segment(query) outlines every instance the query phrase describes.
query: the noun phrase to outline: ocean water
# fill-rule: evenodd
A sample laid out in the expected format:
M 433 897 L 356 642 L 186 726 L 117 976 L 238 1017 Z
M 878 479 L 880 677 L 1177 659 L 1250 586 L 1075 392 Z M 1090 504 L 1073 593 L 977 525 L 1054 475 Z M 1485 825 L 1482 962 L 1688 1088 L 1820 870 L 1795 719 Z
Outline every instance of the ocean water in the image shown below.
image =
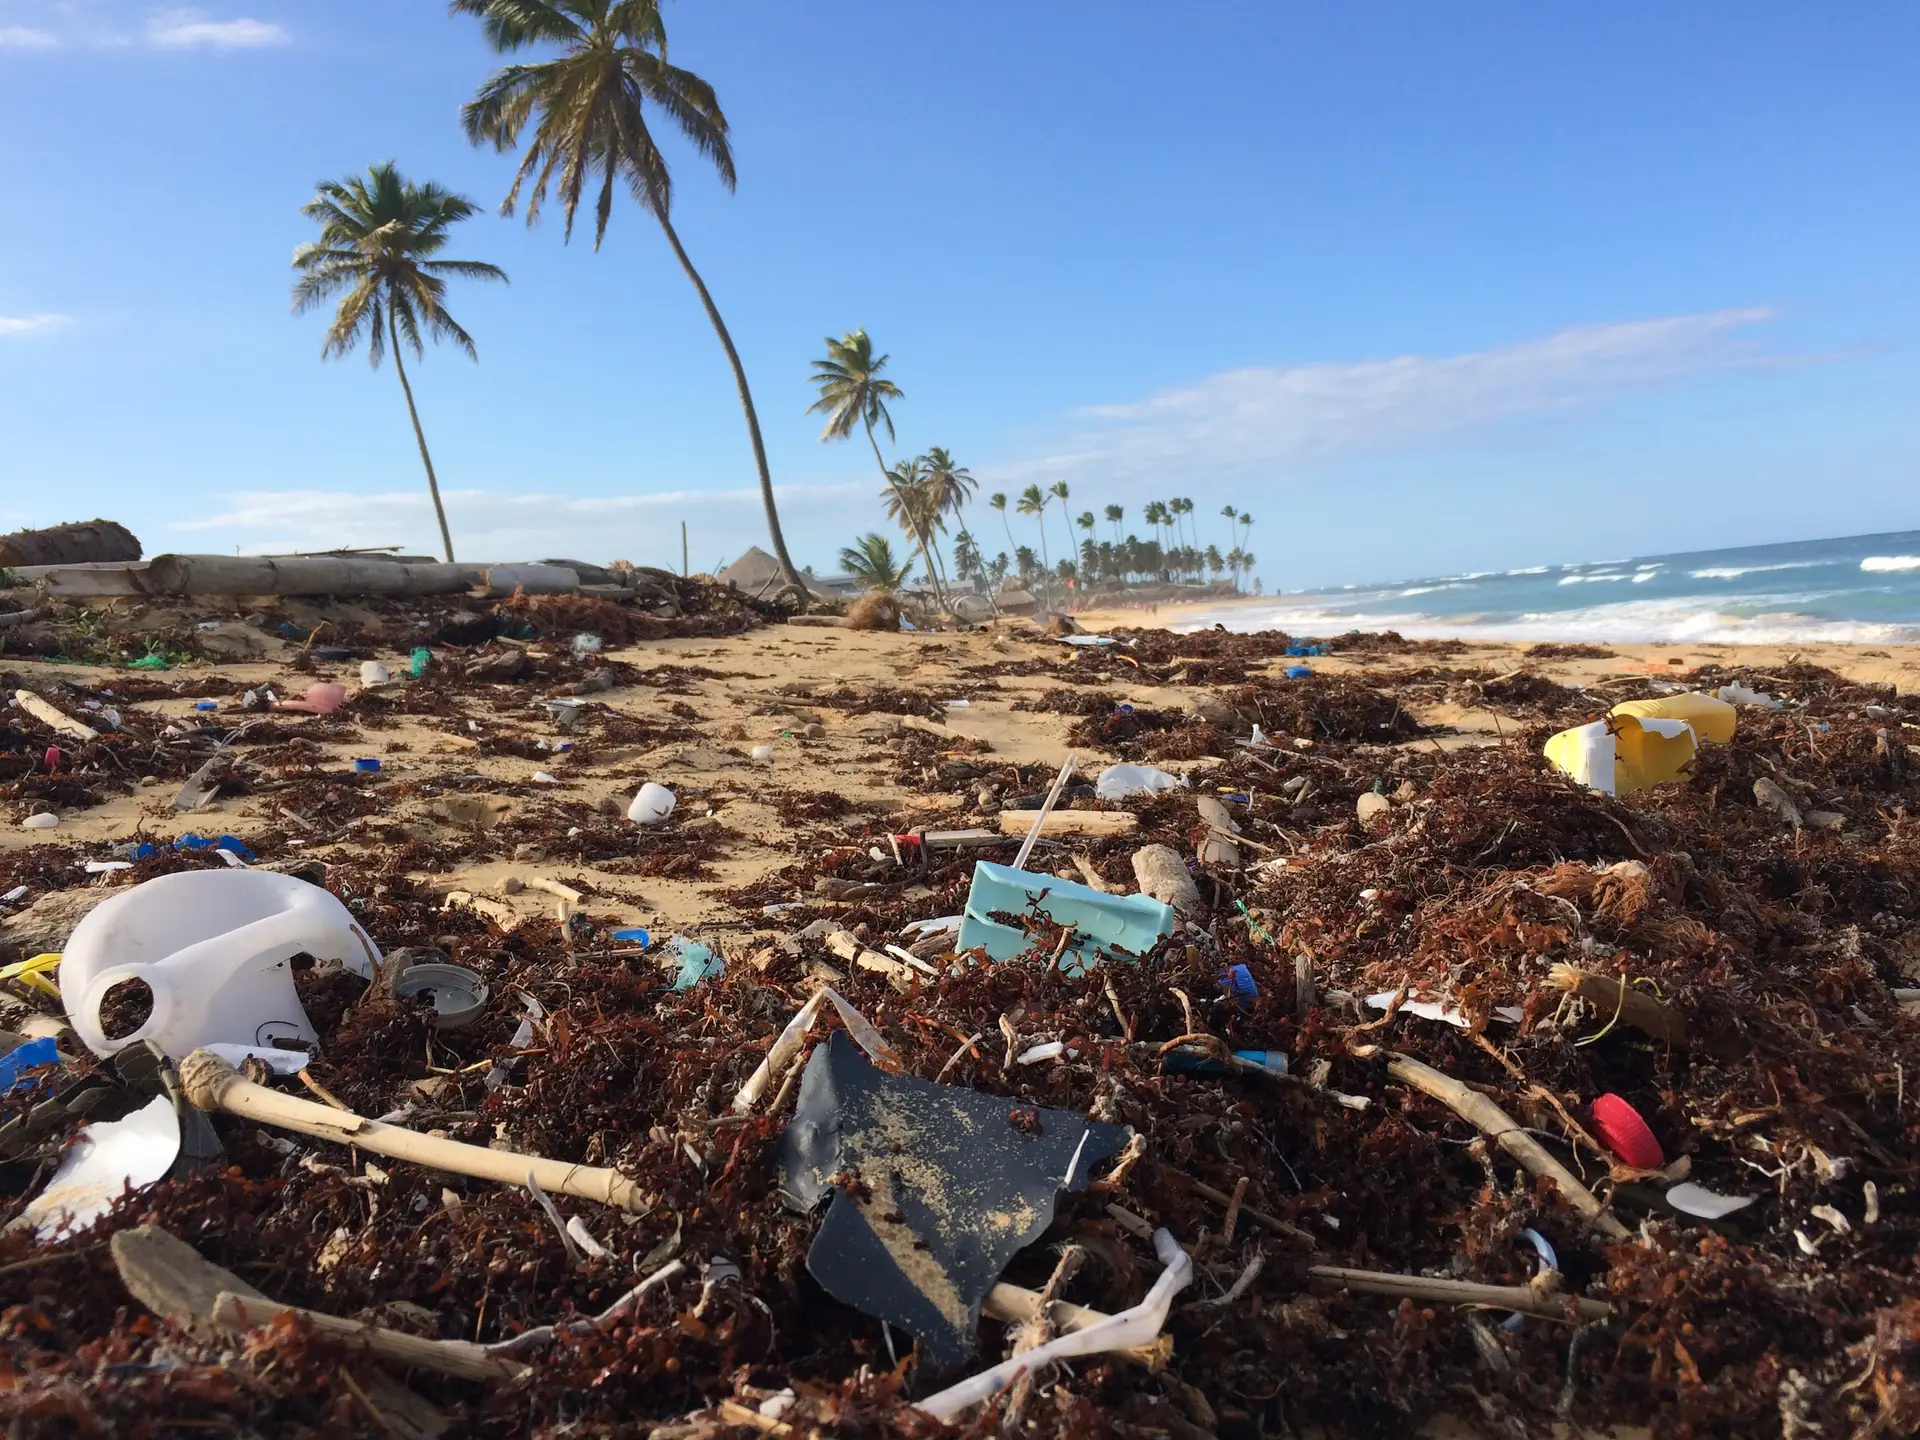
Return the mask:
M 1445 637 L 1577 642 L 1783 643 L 1832 642 L 1874 644 L 1920 641 L 1920 531 L 1434 577 L 1317 592 L 1287 593 L 1227 606 L 1182 623 L 1181 630 L 1223 625 L 1238 632 L 1277 629 L 1304 636 L 1326 636 L 1350 630 L 1396 630 L 1410 637 Z

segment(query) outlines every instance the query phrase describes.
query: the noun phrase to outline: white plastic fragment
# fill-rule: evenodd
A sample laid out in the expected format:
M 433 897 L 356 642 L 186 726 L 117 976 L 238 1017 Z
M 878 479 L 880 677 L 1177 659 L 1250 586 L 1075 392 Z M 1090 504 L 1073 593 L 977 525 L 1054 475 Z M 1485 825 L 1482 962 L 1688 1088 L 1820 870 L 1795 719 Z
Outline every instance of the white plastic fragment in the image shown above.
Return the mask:
M 1054 1041 L 1036 1045 L 1026 1050 L 1016 1057 L 1016 1064 L 1027 1065 L 1062 1057 L 1065 1051 L 1064 1041 Z
M 1434 1002 L 1408 998 L 1401 1003 L 1397 1013 L 1407 1014 L 1451 1025 L 1464 1031 L 1471 1028 L 1469 1018 L 1457 1007 Z M 1490 1013 L 1493 1017 L 1511 1023 L 1520 1023 L 1524 1018 L 1524 1009 L 1516 1006 L 1495 1006 Z M 1368 995 L 1365 1002 L 1370 1008 L 1385 1011 L 1399 992 L 1390 990 Z
M 560 783 L 558 779 L 546 771 L 535 771 L 532 777 L 533 782 L 550 785 L 556 785 Z
M 1766 693 L 1756 691 L 1738 682 L 1719 687 L 1716 693 L 1717 698 L 1731 704 L 1747 704 L 1775 710 L 1784 708 L 1783 702 Z
M 178 1155 L 181 1139 L 178 1117 L 169 1098 L 159 1095 L 142 1108 L 117 1121 L 85 1125 L 67 1152 L 46 1188 L 27 1205 L 18 1223 L 33 1226 L 37 1240 L 45 1241 L 87 1228 L 112 1208 L 129 1190 L 141 1191 L 164 1177 Z
M 249 1046 L 229 1043 L 209 1043 L 198 1047 L 214 1054 L 238 1070 L 248 1059 L 260 1059 L 275 1075 L 286 1077 L 295 1076 L 310 1063 L 313 1057 L 306 1052 L 278 1047 Z
M 765 763 L 772 761 L 774 754 L 774 749 L 769 743 L 753 747 L 750 753 L 751 759 L 756 762 Z
M 1716 1193 L 1696 1184 L 1688 1182 L 1672 1186 L 1665 1193 L 1665 1198 L 1670 1207 L 1682 1213 L 1710 1220 L 1719 1219 L 1752 1205 L 1758 1197 L 1751 1195 L 1734 1196 Z
M 1165 1268 L 1139 1305 L 1081 1330 L 1063 1335 L 918 1402 L 916 1407 L 940 1420 L 948 1420 L 971 1406 L 992 1398 L 1024 1373 L 1030 1373 L 1063 1358 L 1141 1348 L 1152 1344 L 1162 1329 L 1174 1296 L 1191 1282 L 1193 1262 L 1164 1228 L 1154 1231 L 1155 1250 Z
M 638 791 L 628 809 L 628 818 L 638 825 L 648 826 L 660 823 L 671 814 L 677 802 L 675 794 L 668 788 L 655 782 L 647 782 Z
M 592 1259 L 606 1259 L 613 1253 L 593 1236 L 580 1216 L 575 1214 L 566 1224 L 565 1231 L 585 1254 Z
M 1103 800 L 1118 800 L 1141 794 L 1148 794 L 1181 787 L 1186 783 L 1183 779 L 1155 767 L 1124 763 L 1107 766 L 1096 779 L 1095 788 L 1096 797 Z
M 49 813 L 43 812 L 27 817 L 22 823 L 22 828 L 33 830 L 43 830 L 55 828 L 60 824 L 59 816 Z

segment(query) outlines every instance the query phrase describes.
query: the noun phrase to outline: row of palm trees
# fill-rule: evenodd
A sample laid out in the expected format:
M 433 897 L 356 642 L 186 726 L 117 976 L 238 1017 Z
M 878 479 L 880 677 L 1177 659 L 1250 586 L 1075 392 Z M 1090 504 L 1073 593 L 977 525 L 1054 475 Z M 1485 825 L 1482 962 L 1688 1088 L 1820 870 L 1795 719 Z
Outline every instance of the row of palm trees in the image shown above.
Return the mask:
M 671 221 L 672 175 L 649 126 L 650 113 L 666 116 L 731 191 L 737 178 L 725 114 L 710 83 L 667 61 L 667 33 L 658 0 L 450 0 L 450 13 L 477 18 L 487 43 L 502 56 L 534 49 L 550 57 L 505 65 L 484 79 L 460 117 L 469 142 L 520 153 L 520 163 L 500 209 L 510 216 L 524 199 L 527 224 L 535 223 L 551 192 L 564 214 L 563 243 L 570 242 L 578 208 L 591 187 L 595 250 L 600 248 L 620 190 L 658 223 L 717 335 L 738 391 L 776 560 L 789 586 L 802 583 L 785 545 L 761 432 L 746 372 L 721 314 Z M 391 348 L 423 463 L 447 560 L 454 560 L 454 548 L 429 449 L 401 358 L 404 347 L 421 357 L 425 339 L 446 339 L 477 360 L 473 339 L 445 309 L 447 279 L 507 280 L 492 264 L 441 258 L 452 226 L 478 212 L 472 202 L 435 184 L 409 182 L 390 161 L 344 181 L 323 183 L 303 213 L 319 225 L 319 238 L 296 250 L 295 313 L 340 296 L 323 345 L 323 358 L 344 357 L 364 341 L 374 367 Z
M 1201 548 L 1190 497 L 1148 502 L 1141 517 L 1155 528 L 1149 542 L 1120 534 L 1126 511 L 1118 504 L 1105 504 L 1103 514 L 1115 533 L 1112 542 L 1094 542 L 1095 516 L 1091 510 L 1070 516 L 1070 483 L 1030 484 L 1016 496 L 994 492 L 986 505 L 1000 516 L 1009 549 L 989 561 L 961 516 L 978 485 L 942 446 L 889 466 L 877 436 L 884 429 L 890 444 L 898 441 L 891 408 L 906 394 L 886 372 L 891 356 L 877 352 L 867 331 L 860 329 L 824 341 L 825 355 L 811 364 L 816 397 L 808 411 L 825 415 L 822 441 L 847 440 L 858 427 L 867 438 L 883 482 L 881 497 L 887 515 L 911 541 L 935 595 L 943 601 L 952 581 L 939 543 L 951 519 L 955 524 L 951 577 L 992 591 L 1015 573 L 1022 583 L 1051 595 L 1056 584 L 1099 581 L 1123 584 L 1141 578 L 1173 579 L 1229 574 L 1237 585 L 1255 562 L 1243 545 L 1254 519 L 1229 504 L 1221 513 L 1229 522 L 1229 549 Z M 870 531 L 839 552 L 840 565 L 852 578 L 870 587 L 897 588 L 911 576 L 913 560 L 896 557 L 889 539 Z M 1015 540 L 1010 511 L 1035 522 L 1039 554 Z M 1047 514 L 1054 509 L 1065 533 L 1062 559 L 1056 564 L 1051 557 Z M 1075 544 L 1076 524 L 1086 537 Z

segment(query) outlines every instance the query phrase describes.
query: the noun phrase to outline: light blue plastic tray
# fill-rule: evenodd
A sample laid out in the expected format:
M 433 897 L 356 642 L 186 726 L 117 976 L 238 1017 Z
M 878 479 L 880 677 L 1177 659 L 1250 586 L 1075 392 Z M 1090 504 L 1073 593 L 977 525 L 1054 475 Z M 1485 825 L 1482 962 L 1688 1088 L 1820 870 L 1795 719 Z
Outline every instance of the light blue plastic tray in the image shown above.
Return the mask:
M 1070 975 L 1079 975 L 1102 958 L 1123 951 L 1128 958 L 1145 953 L 1160 938 L 1172 933 L 1174 915 L 1170 907 L 1144 895 L 1119 896 L 1100 892 L 1077 883 L 982 861 L 977 862 L 956 947 L 961 953 L 982 945 L 993 960 L 1004 961 L 1018 957 L 1028 945 L 1022 930 L 990 920 L 992 912 L 1024 914 L 1036 900 L 1041 910 L 1059 923 L 1073 925 L 1079 934 L 1061 957 L 1060 968 Z

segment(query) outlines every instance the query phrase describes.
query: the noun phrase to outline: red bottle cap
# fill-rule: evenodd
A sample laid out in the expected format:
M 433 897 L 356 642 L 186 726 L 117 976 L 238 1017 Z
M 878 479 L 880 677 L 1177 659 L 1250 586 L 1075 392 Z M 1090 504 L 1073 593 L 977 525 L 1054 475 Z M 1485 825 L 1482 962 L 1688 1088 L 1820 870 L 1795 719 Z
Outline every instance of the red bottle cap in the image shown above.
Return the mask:
M 1600 1139 L 1625 1163 L 1637 1169 L 1654 1170 L 1662 1168 L 1665 1162 L 1661 1147 L 1644 1120 L 1628 1102 L 1616 1094 L 1606 1093 L 1596 1098 L 1591 1107 L 1594 1125 Z

